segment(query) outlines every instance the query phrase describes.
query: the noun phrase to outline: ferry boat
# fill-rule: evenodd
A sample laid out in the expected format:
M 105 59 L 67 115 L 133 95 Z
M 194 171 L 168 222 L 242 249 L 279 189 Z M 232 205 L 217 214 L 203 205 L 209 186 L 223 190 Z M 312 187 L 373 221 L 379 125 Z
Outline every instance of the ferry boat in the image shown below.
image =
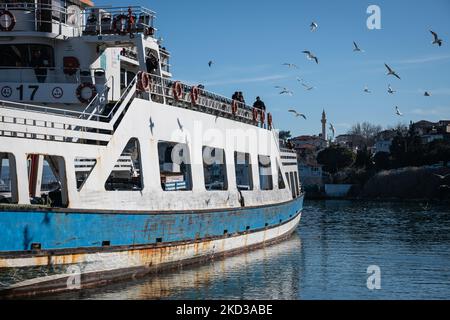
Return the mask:
M 303 206 L 303 194 L 300 186 L 296 152 L 281 147 L 271 114 L 208 91 L 203 87 L 177 81 L 172 78 L 169 52 L 158 39 L 154 11 L 141 7 L 95 7 L 90 0 L 25 0 L 0 2 L 0 177 L 6 182 L 0 192 L 0 296 L 15 297 L 78 290 L 248 250 L 287 238 L 299 224 Z M 45 185 L 43 178 L 46 169 L 54 181 Z

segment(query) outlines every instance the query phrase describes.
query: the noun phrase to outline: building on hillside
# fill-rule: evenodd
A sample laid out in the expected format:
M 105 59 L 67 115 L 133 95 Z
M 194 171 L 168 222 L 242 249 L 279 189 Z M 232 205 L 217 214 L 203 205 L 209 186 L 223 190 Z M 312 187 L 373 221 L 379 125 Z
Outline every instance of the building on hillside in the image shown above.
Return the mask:
M 343 134 L 345 135 L 341 135 L 337 136 L 335 141 L 339 146 L 346 147 L 350 149 L 355 153 L 359 150 L 363 149 L 366 145 L 365 139 L 361 135 L 351 134 Z

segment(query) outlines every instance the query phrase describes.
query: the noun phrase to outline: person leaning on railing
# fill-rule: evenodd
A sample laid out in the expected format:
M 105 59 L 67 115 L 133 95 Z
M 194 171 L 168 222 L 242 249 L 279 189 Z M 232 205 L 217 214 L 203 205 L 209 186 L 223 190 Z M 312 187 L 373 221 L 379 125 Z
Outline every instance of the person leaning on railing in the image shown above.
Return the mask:
M 264 103 L 260 98 L 259 95 L 257 98 L 256 96 L 256 101 L 254 102 L 253 107 L 254 108 L 259 110 L 260 114 L 264 112 L 265 114 L 266 110 L 266 107 Z M 265 124 L 261 124 L 261 127 L 264 128 L 265 128 Z

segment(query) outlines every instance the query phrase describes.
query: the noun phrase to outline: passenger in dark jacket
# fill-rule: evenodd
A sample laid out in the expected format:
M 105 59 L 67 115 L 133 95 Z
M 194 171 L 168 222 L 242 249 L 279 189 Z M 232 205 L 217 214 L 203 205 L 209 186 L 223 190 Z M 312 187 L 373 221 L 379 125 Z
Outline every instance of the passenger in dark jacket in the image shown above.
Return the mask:
M 257 99 L 256 100 L 253 105 L 254 108 L 261 110 L 265 112 L 266 111 L 266 107 L 263 101 L 261 100 L 259 96 L 255 98 Z

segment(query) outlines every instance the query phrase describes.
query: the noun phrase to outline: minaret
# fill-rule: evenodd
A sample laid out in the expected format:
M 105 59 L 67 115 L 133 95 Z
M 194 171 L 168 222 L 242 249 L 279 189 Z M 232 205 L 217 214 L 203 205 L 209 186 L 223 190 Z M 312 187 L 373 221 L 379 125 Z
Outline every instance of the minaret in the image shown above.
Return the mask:
M 322 125 L 322 139 L 327 140 L 326 125 L 327 122 L 326 115 L 325 111 L 323 109 L 322 117 L 322 121 L 321 119 Z

